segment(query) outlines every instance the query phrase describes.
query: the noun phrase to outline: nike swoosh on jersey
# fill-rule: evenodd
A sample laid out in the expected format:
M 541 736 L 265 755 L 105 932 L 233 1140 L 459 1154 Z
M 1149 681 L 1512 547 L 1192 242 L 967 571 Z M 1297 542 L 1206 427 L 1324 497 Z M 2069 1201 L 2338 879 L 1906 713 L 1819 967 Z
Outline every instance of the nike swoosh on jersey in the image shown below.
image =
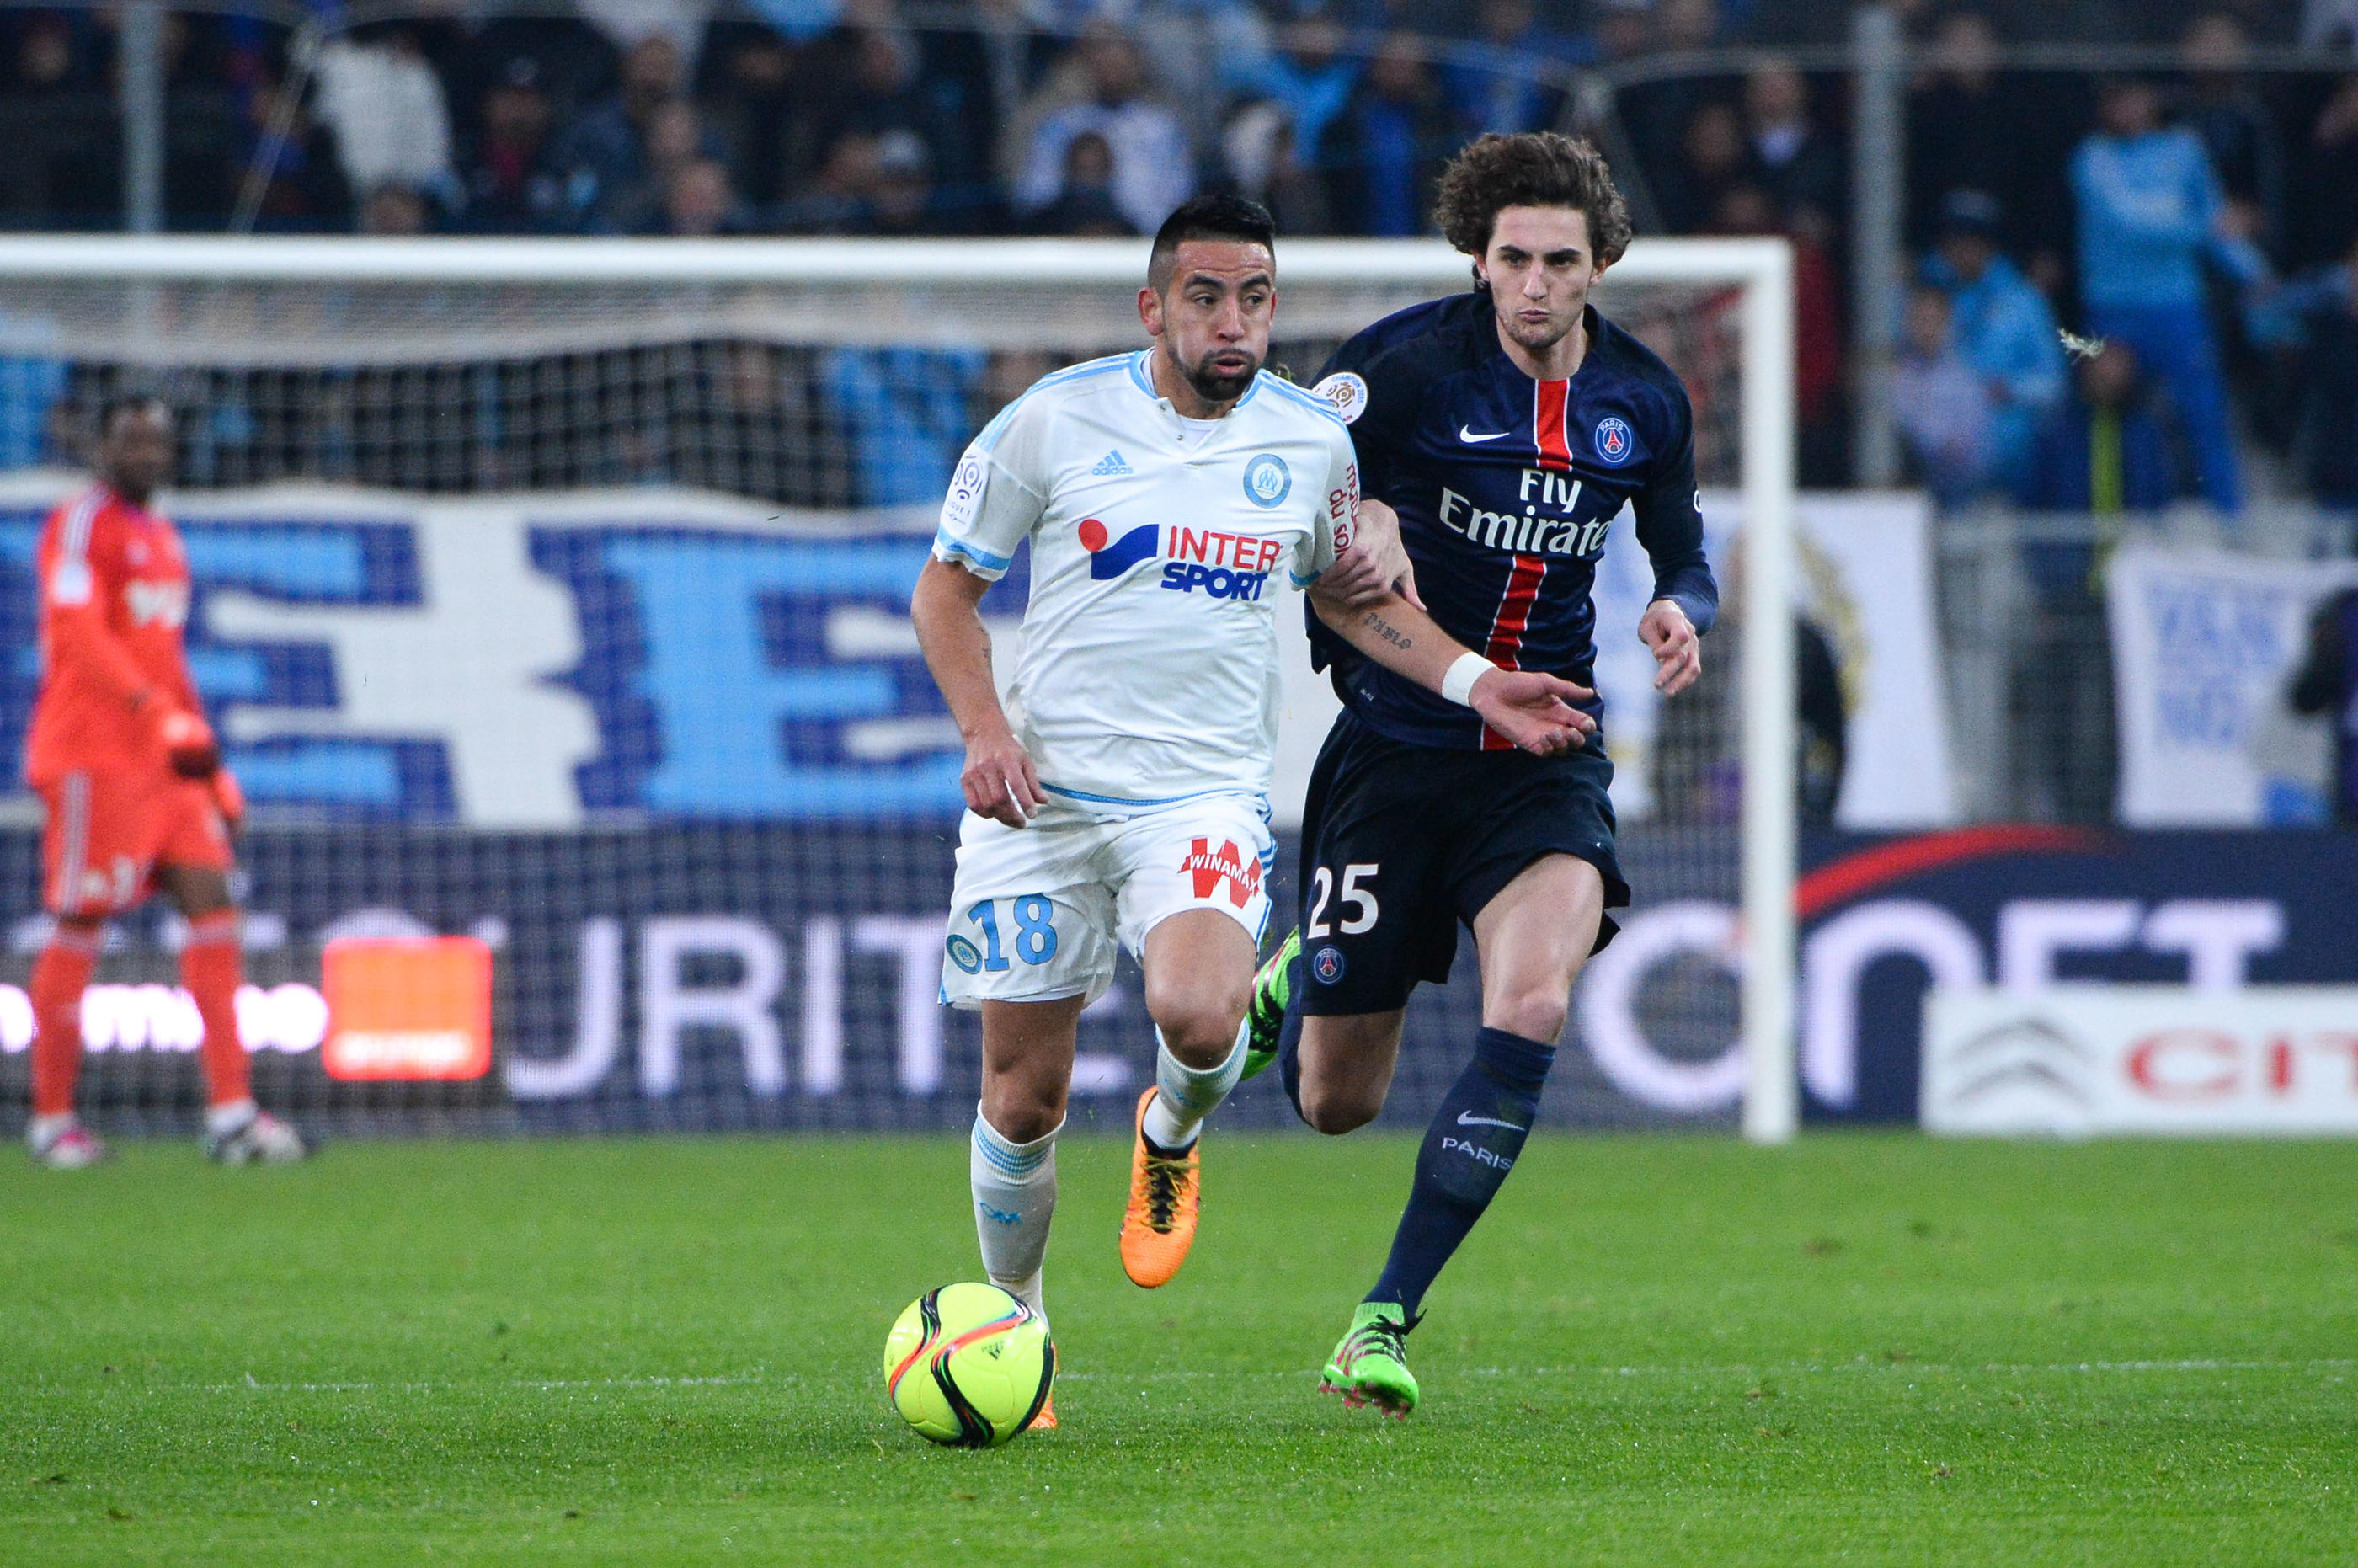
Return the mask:
M 1476 1117 L 1466 1111 L 1461 1111 L 1455 1120 L 1458 1126 L 1487 1125 L 1520 1131 L 1529 1130 L 1522 1125 L 1494 1119 Z
M 1461 426 L 1460 437 L 1462 441 L 1470 444 L 1476 444 L 1502 438 L 1512 432 L 1503 431 L 1486 433 L 1476 433 L 1471 430 L 1470 426 Z

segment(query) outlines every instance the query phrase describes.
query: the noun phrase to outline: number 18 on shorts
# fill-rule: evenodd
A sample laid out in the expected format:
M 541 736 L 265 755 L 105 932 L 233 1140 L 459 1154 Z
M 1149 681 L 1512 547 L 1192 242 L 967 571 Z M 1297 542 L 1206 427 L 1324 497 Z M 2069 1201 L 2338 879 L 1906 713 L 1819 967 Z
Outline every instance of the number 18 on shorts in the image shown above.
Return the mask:
M 1102 995 L 1112 980 L 1119 949 L 1140 956 L 1148 933 L 1165 917 L 1192 909 L 1213 909 L 1236 921 L 1257 944 L 1270 916 L 1265 881 L 1275 848 L 1259 797 L 1221 794 L 1134 816 L 1109 820 L 1055 800 L 1021 830 L 968 813 L 963 821 L 943 970 L 943 999 L 968 1009 L 985 1000 L 1043 1000 Z

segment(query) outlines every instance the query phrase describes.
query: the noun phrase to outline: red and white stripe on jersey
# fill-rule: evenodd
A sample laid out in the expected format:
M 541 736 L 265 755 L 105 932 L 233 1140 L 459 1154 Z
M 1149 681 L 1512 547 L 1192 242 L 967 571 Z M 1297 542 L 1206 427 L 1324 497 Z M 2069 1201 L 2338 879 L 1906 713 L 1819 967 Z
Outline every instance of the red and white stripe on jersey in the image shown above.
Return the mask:
M 1520 668 L 1518 658 L 1533 606 L 1549 568 L 1543 556 L 1518 554 L 1496 611 L 1484 656 L 1507 670 Z M 1570 384 L 1568 379 L 1535 382 L 1533 424 L 1538 460 L 1543 469 L 1568 472 L 1571 463 L 1566 427 Z M 1511 742 L 1486 725 L 1482 741 L 1485 751 L 1511 749 Z
M 108 498 L 108 493 L 103 487 L 92 487 L 78 496 L 68 512 L 59 535 L 59 558 L 60 562 L 86 560 L 96 517 Z
M 1539 464 L 1544 469 L 1567 472 L 1573 464 L 1568 444 L 1567 426 L 1570 383 L 1567 379 L 1534 382 L 1534 428 Z

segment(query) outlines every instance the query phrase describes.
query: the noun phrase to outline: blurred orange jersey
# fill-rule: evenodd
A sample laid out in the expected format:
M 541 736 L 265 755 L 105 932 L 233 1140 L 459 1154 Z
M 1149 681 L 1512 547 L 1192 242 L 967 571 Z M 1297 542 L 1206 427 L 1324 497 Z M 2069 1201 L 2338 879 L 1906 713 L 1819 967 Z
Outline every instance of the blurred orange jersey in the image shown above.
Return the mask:
M 38 549 L 41 679 L 27 744 L 27 776 L 37 786 L 53 784 L 69 773 L 168 772 L 157 719 L 167 709 L 202 713 L 185 659 L 183 635 L 190 601 L 190 579 L 182 542 L 168 519 L 126 501 L 101 483 L 81 493 L 49 516 Z

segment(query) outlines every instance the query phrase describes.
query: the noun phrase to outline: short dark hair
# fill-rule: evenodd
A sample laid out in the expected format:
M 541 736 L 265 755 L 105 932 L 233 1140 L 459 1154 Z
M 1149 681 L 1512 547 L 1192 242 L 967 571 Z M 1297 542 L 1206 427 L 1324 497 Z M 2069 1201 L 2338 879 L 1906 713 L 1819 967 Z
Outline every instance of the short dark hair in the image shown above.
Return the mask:
M 1249 199 L 1227 193 L 1194 197 L 1171 213 L 1157 231 L 1150 254 L 1148 284 L 1160 295 L 1170 284 L 1178 247 L 1187 241 L 1221 240 L 1260 244 L 1274 254 L 1275 221 L 1264 206 Z
M 1627 204 L 1612 179 L 1606 161 L 1590 142 L 1550 131 L 1512 135 L 1487 134 L 1467 146 L 1447 165 L 1441 178 L 1435 210 L 1436 223 L 1454 248 L 1477 257 L 1486 254 L 1499 211 L 1513 206 L 1560 206 L 1578 209 L 1585 214 L 1591 247 L 1596 261 L 1608 264 L 1621 259 L 1633 234 Z
M 152 392 L 119 391 L 106 395 L 99 404 L 96 415 L 96 433 L 102 440 L 110 434 L 117 417 L 126 411 L 149 408 L 160 409 L 169 420 L 173 412 L 166 399 Z

